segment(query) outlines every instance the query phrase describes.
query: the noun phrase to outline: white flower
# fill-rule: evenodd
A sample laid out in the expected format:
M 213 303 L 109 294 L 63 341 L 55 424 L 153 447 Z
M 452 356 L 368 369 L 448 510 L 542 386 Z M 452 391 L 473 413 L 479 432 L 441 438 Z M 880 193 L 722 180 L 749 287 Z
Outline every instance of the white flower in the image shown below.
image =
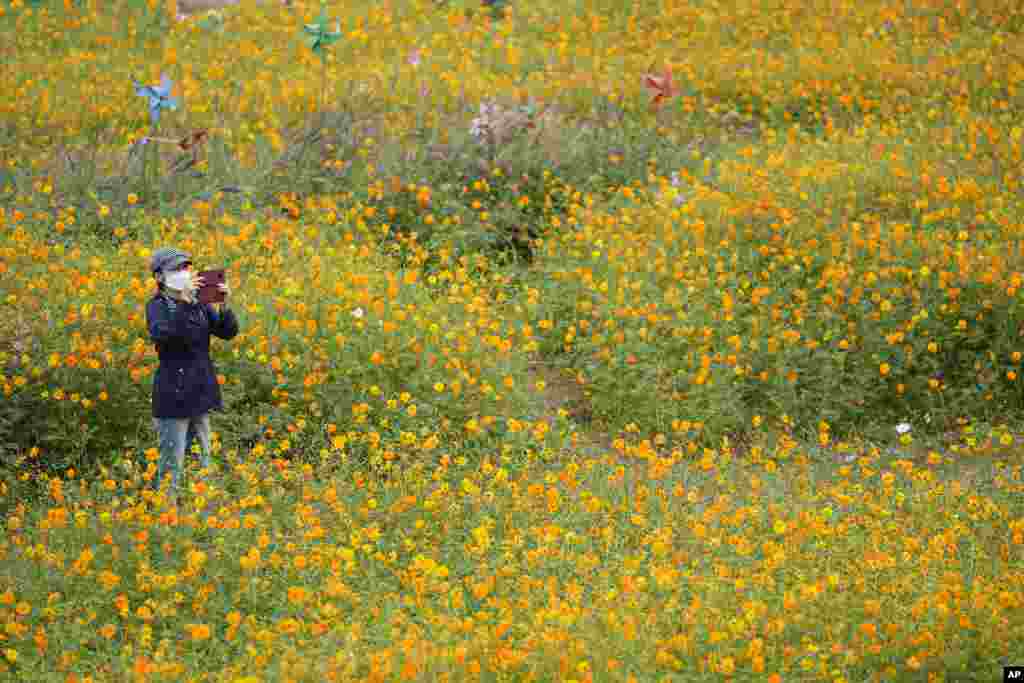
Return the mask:
M 357 307 L 351 311 L 351 315 L 356 318 L 359 319 L 363 318 L 364 312 L 361 307 Z
M 896 426 L 896 432 L 901 435 L 905 434 L 911 431 L 911 424 L 904 422 Z

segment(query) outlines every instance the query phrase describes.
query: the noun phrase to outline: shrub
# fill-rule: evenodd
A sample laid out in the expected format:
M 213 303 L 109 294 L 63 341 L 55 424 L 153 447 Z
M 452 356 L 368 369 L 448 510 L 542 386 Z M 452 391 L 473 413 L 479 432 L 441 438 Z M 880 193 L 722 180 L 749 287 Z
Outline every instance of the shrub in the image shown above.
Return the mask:
M 1024 272 L 1017 235 L 1008 222 L 962 227 L 934 218 L 961 212 L 973 215 L 984 194 L 979 185 L 967 179 L 930 188 L 934 209 L 927 212 L 880 197 L 889 206 L 880 214 L 873 176 L 889 174 L 889 184 L 902 183 L 899 164 L 879 170 L 828 159 L 787 171 L 784 159 L 811 139 L 797 138 L 756 160 L 723 158 L 713 182 L 680 170 L 689 179 L 648 189 L 622 188 L 620 207 L 589 211 L 577 204 L 568 213 L 582 216 L 583 231 L 548 241 L 541 264 L 548 302 L 531 313 L 533 322 L 550 321 L 545 347 L 585 374 L 598 415 L 619 427 L 632 420 L 654 430 L 671 431 L 671 424 L 702 422 L 712 438 L 746 430 L 755 415 L 772 415 L 813 431 L 819 422 L 829 423 L 837 433 L 873 432 L 907 420 L 918 421 L 937 433 L 964 416 L 994 421 L 1021 410 L 1019 285 Z M 813 167 L 830 185 L 811 195 L 796 186 L 783 187 L 786 174 L 797 184 Z M 778 178 L 758 170 L 764 162 L 774 163 Z

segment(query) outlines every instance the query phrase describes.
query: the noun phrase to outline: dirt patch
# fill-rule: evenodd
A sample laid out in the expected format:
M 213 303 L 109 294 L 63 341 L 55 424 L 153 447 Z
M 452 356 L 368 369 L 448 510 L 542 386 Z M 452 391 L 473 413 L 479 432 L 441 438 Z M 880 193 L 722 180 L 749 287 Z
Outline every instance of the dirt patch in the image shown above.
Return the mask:
M 613 446 L 613 437 L 609 434 L 591 426 L 592 414 L 588 400 L 580 386 L 568 372 L 538 358 L 530 359 L 528 370 L 531 386 L 542 381 L 545 387 L 540 393 L 540 415 L 530 416 L 536 420 L 546 421 L 553 430 L 558 418 L 559 410 L 564 410 L 575 427 L 577 435 L 576 446 L 572 448 L 579 454 L 600 458 L 609 455 L 618 455 Z
M 545 421 L 554 432 L 560 409 L 565 411 L 575 434 L 575 440 L 571 436 L 562 447 L 560 455 L 567 458 L 576 457 L 595 460 L 609 466 L 623 468 L 623 483 L 628 501 L 637 501 L 637 492 L 644 488 L 670 499 L 675 495 L 677 484 L 688 490 L 703 489 L 711 483 L 704 474 L 682 462 L 676 463 L 667 470 L 653 465 L 653 461 L 617 450 L 613 443 L 617 435 L 608 432 L 594 419 L 589 401 L 573 373 L 537 358 L 531 358 L 527 368 L 527 374 L 532 385 L 539 381 L 545 382 L 536 407 L 538 414 L 529 416 L 531 420 Z M 715 496 L 705 492 L 697 502 L 701 507 Z

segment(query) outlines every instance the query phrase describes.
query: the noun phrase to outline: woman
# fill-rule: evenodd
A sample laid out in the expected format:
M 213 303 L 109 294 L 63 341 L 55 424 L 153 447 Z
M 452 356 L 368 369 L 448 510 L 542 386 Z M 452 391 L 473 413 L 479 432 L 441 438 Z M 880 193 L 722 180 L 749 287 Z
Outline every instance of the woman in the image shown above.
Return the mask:
M 227 304 L 203 304 L 198 302 L 197 293 L 204 281 L 192 271 L 191 255 L 176 248 L 160 248 L 153 253 L 150 264 L 152 273 L 158 284 L 158 291 L 148 303 L 146 310 L 149 333 L 159 355 L 159 366 L 155 374 L 153 388 L 153 416 L 160 450 L 157 487 L 169 473 L 172 492 L 176 492 L 186 452 L 190 450 L 193 440 L 198 437 L 202 452 L 202 468 L 209 467 L 211 454 L 209 411 L 223 409 L 221 393 L 215 369 L 209 355 L 210 334 L 230 341 L 238 332 L 238 320 Z M 225 282 L 219 286 L 226 298 L 231 292 Z

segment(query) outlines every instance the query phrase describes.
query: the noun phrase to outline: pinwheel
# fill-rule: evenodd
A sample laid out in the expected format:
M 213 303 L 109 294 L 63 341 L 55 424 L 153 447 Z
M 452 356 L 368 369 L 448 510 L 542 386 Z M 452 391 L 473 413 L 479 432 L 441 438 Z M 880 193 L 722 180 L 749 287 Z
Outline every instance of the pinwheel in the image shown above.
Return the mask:
M 323 48 L 335 42 L 341 38 L 340 25 L 336 22 L 334 31 L 330 31 L 328 27 L 328 18 L 325 13 L 325 8 L 321 7 L 321 13 L 316 23 L 304 25 L 304 30 L 307 35 L 307 43 L 313 51 L 319 53 L 323 56 Z
M 171 96 L 172 80 L 162 73 L 160 85 L 142 85 L 132 79 L 137 95 L 148 98 L 148 102 L 151 122 L 155 125 L 159 120 L 161 111 L 165 109 L 172 110 L 177 109 L 177 100 Z
M 206 141 L 208 133 L 206 129 L 194 131 L 180 139 L 173 139 L 153 137 L 148 137 L 147 140 L 154 142 L 173 144 L 177 145 L 182 151 L 187 151 L 191 150 L 195 152 L 197 147 Z
M 159 143 L 174 144 L 180 148 L 183 152 L 191 152 L 191 158 L 185 157 L 179 160 L 178 164 L 183 168 L 192 166 L 198 163 L 198 158 L 199 148 L 205 143 L 208 136 L 208 131 L 204 129 L 194 131 L 179 139 L 173 139 L 154 137 L 145 138 L 144 140 Z
M 208 136 L 208 131 L 204 129 L 194 131 L 177 142 L 179 146 L 183 151 L 188 151 L 192 150 L 194 154 L 198 147 L 204 143 Z
M 677 96 L 679 92 L 674 85 L 670 69 L 666 67 L 661 75 L 648 74 L 644 74 L 642 82 L 644 86 L 651 90 L 653 96 L 651 102 L 652 106 L 656 107 L 660 107 L 663 102 Z
M 321 96 L 321 124 L 323 120 L 323 112 L 327 94 L 327 71 L 326 52 L 324 48 L 341 39 L 342 35 L 339 22 L 335 22 L 335 30 L 330 31 L 328 27 L 329 19 L 326 14 L 326 6 L 322 4 L 320 15 L 315 23 L 303 25 L 307 43 L 313 52 L 319 54 L 322 63 Z

